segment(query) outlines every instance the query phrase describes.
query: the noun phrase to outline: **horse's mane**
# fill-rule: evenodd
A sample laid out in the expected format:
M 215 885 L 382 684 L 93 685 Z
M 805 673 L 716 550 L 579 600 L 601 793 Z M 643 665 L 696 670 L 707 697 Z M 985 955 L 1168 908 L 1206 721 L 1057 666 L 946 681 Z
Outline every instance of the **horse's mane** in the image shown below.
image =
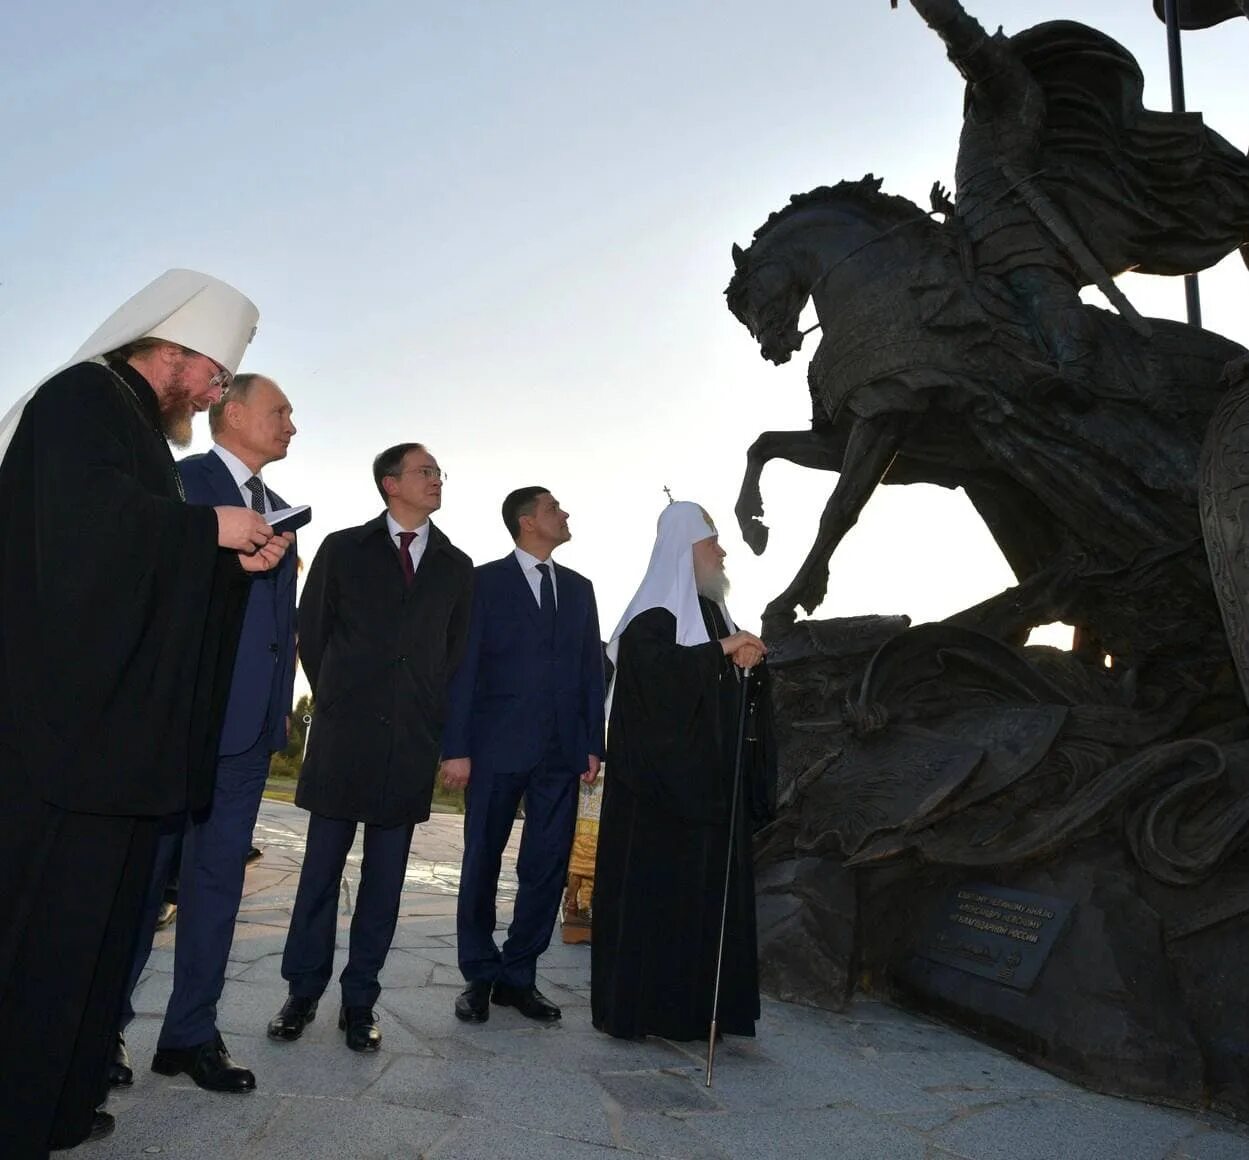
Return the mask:
M 822 186 L 805 193 L 793 195 L 788 205 L 770 215 L 766 221 L 753 235 L 753 241 L 757 242 L 775 227 L 800 210 L 810 206 L 833 201 L 850 201 L 870 212 L 882 213 L 888 223 L 896 225 L 929 217 L 910 200 L 900 196 L 881 192 L 883 180 L 870 173 L 856 181 L 844 180 L 832 186 Z

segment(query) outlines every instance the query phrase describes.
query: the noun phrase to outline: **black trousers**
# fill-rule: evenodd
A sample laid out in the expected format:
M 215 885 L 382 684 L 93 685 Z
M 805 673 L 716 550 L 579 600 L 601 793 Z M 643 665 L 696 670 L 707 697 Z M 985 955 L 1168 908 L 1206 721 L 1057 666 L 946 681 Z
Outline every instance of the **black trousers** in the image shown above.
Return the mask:
M 293 996 L 319 999 L 332 978 L 341 880 L 359 823 L 310 813 L 298 888 L 282 961 L 282 974 Z M 394 937 L 414 827 L 414 823 L 386 827 L 365 823 L 360 880 L 350 930 L 348 960 L 340 978 L 343 1005 L 350 1007 L 373 1007 L 380 994 L 379 977 Z
M 86 1139 L 96 1109 L 107 1098 L 107 1070 L 130 963 L 133 956 L 159 824 L 157 820 L 72 813 L 30 798 L 27 787 L 15 791 L 16 773 L 10 767 L 0 793 L 0 1029 L 4 1053 L 0 1073 L 0 1154 L 9 1160 L 45 1157 L 50 1147 L 69 1147 Z

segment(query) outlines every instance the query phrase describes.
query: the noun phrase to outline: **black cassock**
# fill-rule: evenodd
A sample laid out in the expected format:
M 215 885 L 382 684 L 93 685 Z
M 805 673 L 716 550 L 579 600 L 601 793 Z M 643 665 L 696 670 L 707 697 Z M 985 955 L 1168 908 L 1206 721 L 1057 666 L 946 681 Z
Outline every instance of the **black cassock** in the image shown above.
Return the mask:
M 133 368 L 83 363 L 49 379 L 28 405 L 0 470 L 0 1043 L 5 1060 L 0 1081 L 0 1152 L 7 1160 L 45 1155 L 50 1145 L 68 1146 L 86 1137 L 94 1109 L 107 1095 L 106 1069 L 136 936 L 160 817 L 205 805 L 211 796 L 216 744 L 248 583 L 235 555 L 218 549 L 215 512 L 183 503 L 153 389 Z
M 676 645 L 676 618 L 663 608 L 651 609 L 633 618 L 621 638 L 607 746 L 607 765 L 597 847 L 592 919 L 592 1014 L 595 1027 L 612 1035 L 631 1038 L 649 1034 L 676 1040 L 700 1039 L 709 1033 L 726 858 L 737 727 L 742 693 L 738 670 L 725 658 L 717 640 L 729 633 L 716 605 L 699 598 L 711 642 L 695 646 Z M 727 1034 L 752 1035 L 759 1010 L 751 832 L 769 813 L 776 772 L 765 671 L 753 674 L 748 687 L 749 709 L 728 912 L 718 1027 Z

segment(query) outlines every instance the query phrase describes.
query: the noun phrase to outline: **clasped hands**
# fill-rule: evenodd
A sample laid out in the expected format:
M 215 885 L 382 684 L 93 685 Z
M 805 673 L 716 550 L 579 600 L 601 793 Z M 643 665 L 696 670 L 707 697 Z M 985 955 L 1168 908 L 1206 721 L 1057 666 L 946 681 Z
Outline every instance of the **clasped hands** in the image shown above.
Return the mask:
M 767 652 L 767 647 L 761 639 L 753 634 L 744 630 L 738 630 L 729 636 L 721 639 L 719 643 L 725 655 L 739 668 L 748 669 L 756 667 L 763 659 Z
M 218 547 L 236 550 L 241 566 L 248 572 L 266 572 L 276 567 L 295 540 L 294 533 L 276 534 L 261 514 L 247 507 L 224 505 L 215 507 L 218 527 Z

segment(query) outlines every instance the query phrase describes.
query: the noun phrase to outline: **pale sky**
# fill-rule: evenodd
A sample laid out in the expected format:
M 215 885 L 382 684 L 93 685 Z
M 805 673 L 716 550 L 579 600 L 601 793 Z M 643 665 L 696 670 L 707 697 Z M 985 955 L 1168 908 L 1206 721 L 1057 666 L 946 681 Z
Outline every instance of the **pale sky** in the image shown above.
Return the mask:
M 556 557 L 595 581 L 606 638 L 644 571 L 665 485 L 713 512 L 728 550 L 735 617 L 750 628 L 804 556 L 835 477 L 776 463 L 763 477 L 773 541 L 760 560 L 743 546 L 731 515 L 748 445 L 761 430 L 807 426 L 806 349 L 784 368 L 771 367 L 723 304 L 733 241 L 741 243 L 792 194 L 871 171 L 923 206 L 934 178 L 951 185 L 963 86 L 938 41 L 904 0 L 896 12 L 883 0 L 553 2 L 382 0 L 227 0 L 206 4 L 8 0 L 0 63 L 0 138 L 5 142 L 0 249 L 0 410 L 65 358 L 124 299 L 169 266 L 190 266 L 232 282 L 260 306 L 260 331 L 242 366 L 275 377 L 291 397 L 299 430 L 288 459 L 264 473 L 289 502 L 313 505 L 315 522 L 299 536 L 305 560 L 328 531 L 368 520 L 381 509 L 369 472 L 373 454 L 395 441 L 425 441 L 450 475 L 438 524 L 479 563 L 511 550 L 497 510 L 507 490 L 532 483 L 549 486 L 571 514 L 574 539 Z M 836 557 L 823 615 L 907 612 L 918 622 L 954 613 L 1011 583 L 1010 571 L 962 493 L 897 486 L 879 491 Z M 1147 0 L 970 0 L 973 16 L 1011 32 L 1054 17 L 1091 21 L 1134 51 L 1146 72 L 1148 105 L 1169 108 L 1164 31 Z M 1249 109 L 1243 80 L 1249 21 L 1184 35 L 1189 106 L 1241 149 L 1249 143 Z M 1236 257 L 1202 279 L 1206 326 L 1249 344 L 1249 273 Z M 1143 314 L 1183 317 L 1179 282 L 1127 277 L 1122 285 Z

